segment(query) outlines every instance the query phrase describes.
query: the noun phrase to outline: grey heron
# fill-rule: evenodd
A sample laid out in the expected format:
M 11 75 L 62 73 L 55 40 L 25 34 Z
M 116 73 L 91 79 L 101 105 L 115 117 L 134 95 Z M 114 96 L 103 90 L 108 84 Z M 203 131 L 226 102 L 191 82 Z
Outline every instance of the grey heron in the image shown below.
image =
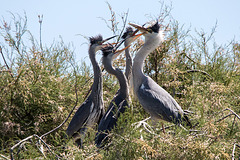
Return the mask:
M 118 91 L 116 95 L 111 102 L 106 113 L 102 119 L 101 120 L 98 127 L 98 132 L 95 139 L 95 144 L 96 142 L 97 147 L 102 147 L 107 140 L 107 132 L 111 131 L 116 125 L 118 118 L 120 114 L 125 112 L 126 107 L 129 107 L 128 102 L 128 84 L 126 76 L 123 73 L 119 68 L 113 68 L 112 63 L 113 59 L 118 56 L 121 52 L 129 47 L 129 45 L 127 45 L 124 49 L 117 51 L 116 50 L 121 44 L 123 42 L 128 38 L 130 37 L 124 37 L 125 39 L 119 44 L 115 47 L 111 45 L 102 48 L 103 56 L 102 62 L 107 72 L 117 77 L 118 81 L 120 85 L 120 89 Z M 133 33 L 131 36 L 135 36 Z M 138 36 L 134 37 L 135 38 Z
M 93 67 L 94 75 L 94 81 L 92 85 L 92 89 L 90 94 L 87 98 L 81 105 L 76 112 L 68 126 L 66 132 L 69 137 L 73 137 L 74 138 L 76 143 L 81 147 L 82 146 L 82 142 L 86 132 L 89 127 L 93 127 L 94 124 L 99 122 L 101 118 L 104 114 L 103 93 L 102 88 L 103 88 L 102 83 L 102 72 L 100 67 L 96 60 L 96 52 L 102 48 L 105 44 L 102 44 L 105 42 L 115 37 L 116 36 L 103 40 L 102 35 L 98 35 L 98 36 L 90 38 L 89 56 Z
M 192 126 L 188 118 L 184 112 L 181 107 L 170 94 L 156 83 L 153 79 L 148 76 L 144 75 L 143 70 L 143 65 L 145 58 L 161 44 L 164 40 L 164 31 L 160 30 L 160 26 L 157 21 L 155 24 L 151 26 L 146 28 L 135 24 L 130 23 L 130 25 L 140 30 L 145 37 L 145 43 L 136 54 L 133 61 L 133 68 L 132 72 L 133 76 L 134 92 L 143 108 L 149 113 L 154 123 L 160 119 L 180 125 L 185 120 L 187 125 Z
M 132 72 L 132 58 L 130 54 L 129 48 L 128 46 L 132 45 L 130 44 L 132 43 L 141 35 L 136 35 L 136 34 L 138 31 L 138 29 L 134 31 L 132 27 L 127 27 L 126 30 L 123 35 L 122 38 L 125 39 L 124 44 L 125 47 L 128 47 L 125 49 L 126 64 L 125 75 L 127 79 L 129 85 L 130 83 Z

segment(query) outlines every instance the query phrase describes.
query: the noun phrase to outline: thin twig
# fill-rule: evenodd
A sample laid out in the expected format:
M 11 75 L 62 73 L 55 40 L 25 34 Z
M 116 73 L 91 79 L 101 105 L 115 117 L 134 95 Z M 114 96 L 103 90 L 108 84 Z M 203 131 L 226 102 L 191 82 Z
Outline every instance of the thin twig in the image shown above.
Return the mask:
M 240 148 L 240 144 L 239 146 L 236 142 L 233 147 L 232 156 L 232 160 L 236 159 L 234 158 L 235 150 L 236 146 Z
M 10 160 L 9 158 L 1 154 L 0 153 L 0 157 L 1 157 L 5 159 Z
M 5 64 L 12 78 L 14 78 L 9 66 L 8 65 L 2 51 L 2 47 L 0 45 L 0 51 Z
M 235 115 L 232 113 L 229 114 L 217 120 L 216 122 L 219 122 L 232 115 Z
M 231 112 L 231 113 L 224 117 L 216 121 L 218 122 L 232 115 L 236 115 L 234 116 L 237 117 L 240 121 L 240 116 L 237 114 L 232 110 L 228 108 L 227 108 L 223 110 L 217 113 L 217 114 L 222 113 L 225 111 L 227 111 L 227 110 Z
M 26 141 L 32 138 L 34 136 L 32 135 L 20 141 L 12 147 L 10 149 L 10 154 L 11 160 L 15 159 L 14 158 L 13 153 L 14 148 L 15 148 L 25 141 Z
M 60 157 L 53 152 L 45 141 L 42 140 L 42 138 L 35 134 L 33 135 L 32 135 L 20 141 L 12 147 L 10 149 L 10 154 L 11 160 L 15 159 L 14 158 L 13 154 L 13 150 L 18 146 L 25 142 L 26 141 L 32 139 L 34 137 L 38 138 L 43 144 L 47 147 L 48 151 L 57 157 L 60 158 Z
M 49 152 L 56 156 L 57 158 L 61 158 L 59 156 L 52 151 L 48 145 L 42 138 L 35 134 L 33 136 L 37 137 L 47 148 Z
M 213 79 L 211 75 L 206 72 L 201 70 L 193 69 L 194 70 L 189 70 L 182 72 L 185 73 L 190 73 L 195 72 L 199 72 L 205 75 L 206 75 L 211 79 Z
M 128 10 L 126 14 L 125 20 L 123 16 L 122 18 L 123 22 L 123 27 L 117 40 L 117 44 L 121 38 L 126 26 L 127 22 L 127 21 L 129 10 Z
M 180 55 L 184 55 L 186 57 L 191 61 L 198 64 L 197 62 L 196 62 L 191 58 L 184 52 L 183 52 L 181 53 L 180 54 Z

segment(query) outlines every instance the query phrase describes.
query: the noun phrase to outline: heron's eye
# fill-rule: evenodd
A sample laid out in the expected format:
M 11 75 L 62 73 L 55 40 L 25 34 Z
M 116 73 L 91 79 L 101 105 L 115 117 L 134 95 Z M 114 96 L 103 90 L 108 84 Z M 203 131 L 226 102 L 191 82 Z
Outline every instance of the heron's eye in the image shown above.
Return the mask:
M 148 28 L 147 27 L 147 31 L 150 33 L 154 32 L 153 31 L 152 29 Z

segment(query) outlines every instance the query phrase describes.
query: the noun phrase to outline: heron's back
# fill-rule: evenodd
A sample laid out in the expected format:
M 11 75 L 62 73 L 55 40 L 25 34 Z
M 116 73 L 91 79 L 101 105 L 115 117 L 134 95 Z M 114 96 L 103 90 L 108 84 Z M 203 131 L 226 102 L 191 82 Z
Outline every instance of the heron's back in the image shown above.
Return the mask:
M 89 96 L 85 102 L 79 107 L 72 119 L 66 131 L 67 135 L 69 136 L 73 136 L 74 133 L 79 132 L 79 131 L 81 128 L 92 127 L 95 123 L 99 122 L 99 119 L 103 116 L 104 112 L 103 108 L 103 104 L 101 101 L 95 102 L 91 96 Z
M 170 94 L 149 77 L 146 77 L 146 78 L 136 91 L 136 93 L 140 103 L 143 107 L 152 117 L 165 120 L 169 122 L 178 123 L 181 121 L 181 115 L 183 114 L 183 110 Z

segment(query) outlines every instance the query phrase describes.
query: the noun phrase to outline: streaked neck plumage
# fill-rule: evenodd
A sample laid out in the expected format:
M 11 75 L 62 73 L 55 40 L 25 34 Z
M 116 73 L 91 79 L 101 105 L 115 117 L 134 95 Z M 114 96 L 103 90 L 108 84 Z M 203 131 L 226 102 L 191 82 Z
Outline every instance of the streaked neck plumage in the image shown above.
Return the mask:
M 132 72 L 132 67 L 133 63 L 132 62 L 132 58 L 130 54 L 129 48 L 128 47 L 125 51 L 126 60 L 126 64 L 125 75 L 127 79 L 128 83 L 129 84 L 130 84 L 130 80 Z M 130 45 L 131 45 L 131 44 L 127 39 L 124 43 L 124 46 L 126 47 Z
M 127 98 L 128 96 L 128 87 L 127 80 L 125 76 L 122 71 L 118 68 L 113 68 L 112 65 L 112 60 L 107 59 L 107 57 L 104 57 L 103 59 L 103 63 L 104 67 L 108 73 L 109 73 L 113 75 L 115 75 L 118 80 L 120 85 L 119 94 L 121 94 L 123 98 Z
M 143 72 L 143 65 L 144 61 L 148 55 L 158 47 L 163 40 L 163 32 L 161 31 L 158 32 L 160 33 L 151 33 L 153 34 L 148 33 L 145 36 L 145 42 L 143 46 L 141 48 L 137 53 L 133 61 L 133 71 L 132 69 L 133 75 L 134 91 L 136 92 L 139 87 L 143 82 L 146 77 Z
M 101 97 L 103 93 L 102 92 L 102 72 L 100 67 L 96 60 L 96 47 L 95 45 L 91 45 L 89 49 L 89 56 L 93 67 L 94 75 L 94 81 L 92 87 L 92 91 L 91 93 L 96 92 L 98 92 L 94 94 L 96 95 L 100 95 Z

